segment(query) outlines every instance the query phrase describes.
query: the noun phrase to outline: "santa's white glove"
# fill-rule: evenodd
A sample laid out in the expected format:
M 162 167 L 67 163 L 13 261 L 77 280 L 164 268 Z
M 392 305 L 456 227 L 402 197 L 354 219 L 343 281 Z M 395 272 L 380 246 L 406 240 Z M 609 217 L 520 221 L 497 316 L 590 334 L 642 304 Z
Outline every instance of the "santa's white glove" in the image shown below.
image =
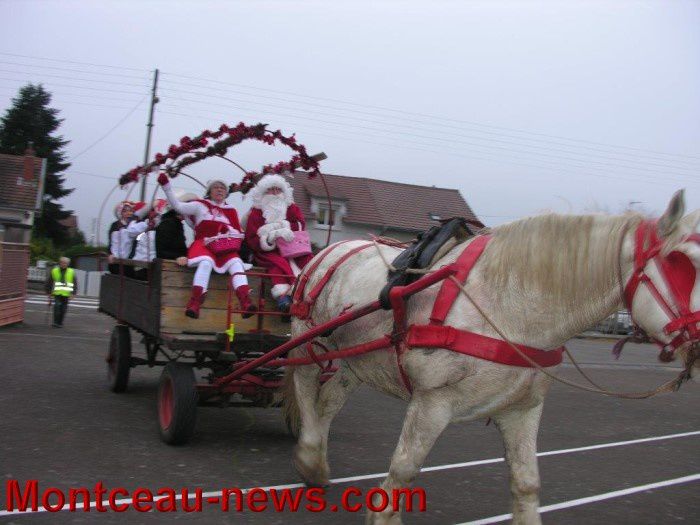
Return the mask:
M 293 241 L 294 237 L 294 232 L 290 229 L 282 229 L 277 231 L 277 237 L 280 238 L 284 239 L 285 241 L 289 242 Z

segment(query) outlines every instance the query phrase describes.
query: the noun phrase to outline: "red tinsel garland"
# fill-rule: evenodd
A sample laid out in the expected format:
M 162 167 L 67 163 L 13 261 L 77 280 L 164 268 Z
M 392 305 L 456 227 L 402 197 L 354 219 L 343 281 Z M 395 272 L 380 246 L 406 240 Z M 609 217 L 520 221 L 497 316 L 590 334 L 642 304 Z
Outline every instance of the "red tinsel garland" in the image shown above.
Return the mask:
M 120 176 L 118 184 L 123 185 L 138 181 L 140 175 L 146 175 L 154 169 L 162 167 L 167 161 L 181 159 L 176 163 L 171 164 L 167 169 L 171 177 L 175 177 L 182 168 L 211 156 L 219 155 L 223 156 L 230 147 L 250 139 L 257 140 L 269 145 L 279 142 L 297 153 L 288 161 L 265 165 L 260 172 L 248 172 L 239 183 L 231 184 L 229 190 L 233 192 L 238 191 L 245 193 L 254 185 L 260 176 L 273 173 L 280 174 L 293 171 L 299 168 L 309 171 L 309 176 L 313 177 L 319 174 L 319 165 L 317 160 L 308 155 L 305 146 L 297 143 L 294 135 L 288 137 L 283 135 L 280 130 L 268 131 L 265 124 L 249 126 L 242 122 L 232 128 L 223 123 L 217 131 L 205 130 L 193 139 L 187 136 L 181 138 L 178 144 L 174 144 L 169 147 L 166 154 L 157 153 L 153 161 L 143 166 L 139 166 Z M 209 139 L 214 139 L 214 143 L 209 146 Z M 179 159 L 190 152 L 192 155 Z

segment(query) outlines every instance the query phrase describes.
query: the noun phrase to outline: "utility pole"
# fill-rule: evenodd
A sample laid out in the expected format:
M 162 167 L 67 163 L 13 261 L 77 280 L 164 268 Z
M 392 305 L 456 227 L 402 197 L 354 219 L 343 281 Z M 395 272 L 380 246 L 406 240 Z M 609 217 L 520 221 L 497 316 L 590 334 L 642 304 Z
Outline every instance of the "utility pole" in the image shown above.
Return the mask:
M 159 70 L 156 68 L 154 72 L 154 77 L 151 96 L 149 118 L 147 125 L 147 133 L 144 158 L 143 164 L 144 166 L 149 162 L 151 137 L 152 133 L 154 112 L 155 104 L 159 102 L 157 95 L 157 89 L 159 74 Z M 144 174 L 142 178 L 140 192 L 140 201 L 145 202 L 146 194 L 146 190 L 147 174 Z

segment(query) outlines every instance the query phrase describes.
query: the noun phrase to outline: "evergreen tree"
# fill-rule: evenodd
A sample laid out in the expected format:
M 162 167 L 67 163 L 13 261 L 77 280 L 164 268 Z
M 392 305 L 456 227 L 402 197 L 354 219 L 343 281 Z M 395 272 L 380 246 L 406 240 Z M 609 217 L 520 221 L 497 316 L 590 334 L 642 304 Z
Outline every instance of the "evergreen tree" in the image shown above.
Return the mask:
M 62 136 L 52 135 L 64 120 L 58 117 L 59 110 L 49 107 L 52 95 L 40 84 L 34 85 L 30 83 L 20 89 L 18 96 L 13 99 L 11 106 L 0 120 L 0 153 L 19 155 L 23 155 L 31 143 L 37 157 L 48 159 L 45 183 L 43 208 L 40 216 L 35 221 L 35 231 L 39 236 L 49 238 L 58 246 L 66 244 L 69 240 L 68 229 L 59 222 L 71 215 L 72 211 L 66 210 L 56 201 L 70 194 L 74 190 L 64 188 L 64 178 L 58 175 L 70 166 L 66 161 L 63 149 L 69 141 L 64 140 Z

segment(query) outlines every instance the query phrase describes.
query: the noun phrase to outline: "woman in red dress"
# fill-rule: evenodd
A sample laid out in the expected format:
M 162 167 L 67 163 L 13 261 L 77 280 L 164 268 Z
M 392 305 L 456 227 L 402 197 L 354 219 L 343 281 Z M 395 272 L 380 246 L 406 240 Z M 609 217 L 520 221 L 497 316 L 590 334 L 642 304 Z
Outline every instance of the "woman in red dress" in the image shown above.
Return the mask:
M 245 267 L 237 251 L 229 251 L 225 253 L 215 253 L 207 244 L 218 236 L 228 236 L 242 239 L 243 235 L 236 210 L 225 202 L 229 189 L 223 181 L 217 180 L 209 183 L 204 198 L 188 202 L 182 202 L 177 199 L 166 173 L 161 173 L 158 178 L 172 208 L 187 219 L 188 224 L 194 224 L 195 239 L 188 251 L 188 266 L 196 268 L 193 283 L 192 294 L 186 308 L 186 315 L 193 318 L 198 318 L 200 308 L 205 298 L 212 269 L 218 273 L 228 273 L 232 275 L 232 284 L 242 309 L 244 318 L 251 317 L 258 308 L 250 301 L 250 290 L 246 276 L 243 274 Z

